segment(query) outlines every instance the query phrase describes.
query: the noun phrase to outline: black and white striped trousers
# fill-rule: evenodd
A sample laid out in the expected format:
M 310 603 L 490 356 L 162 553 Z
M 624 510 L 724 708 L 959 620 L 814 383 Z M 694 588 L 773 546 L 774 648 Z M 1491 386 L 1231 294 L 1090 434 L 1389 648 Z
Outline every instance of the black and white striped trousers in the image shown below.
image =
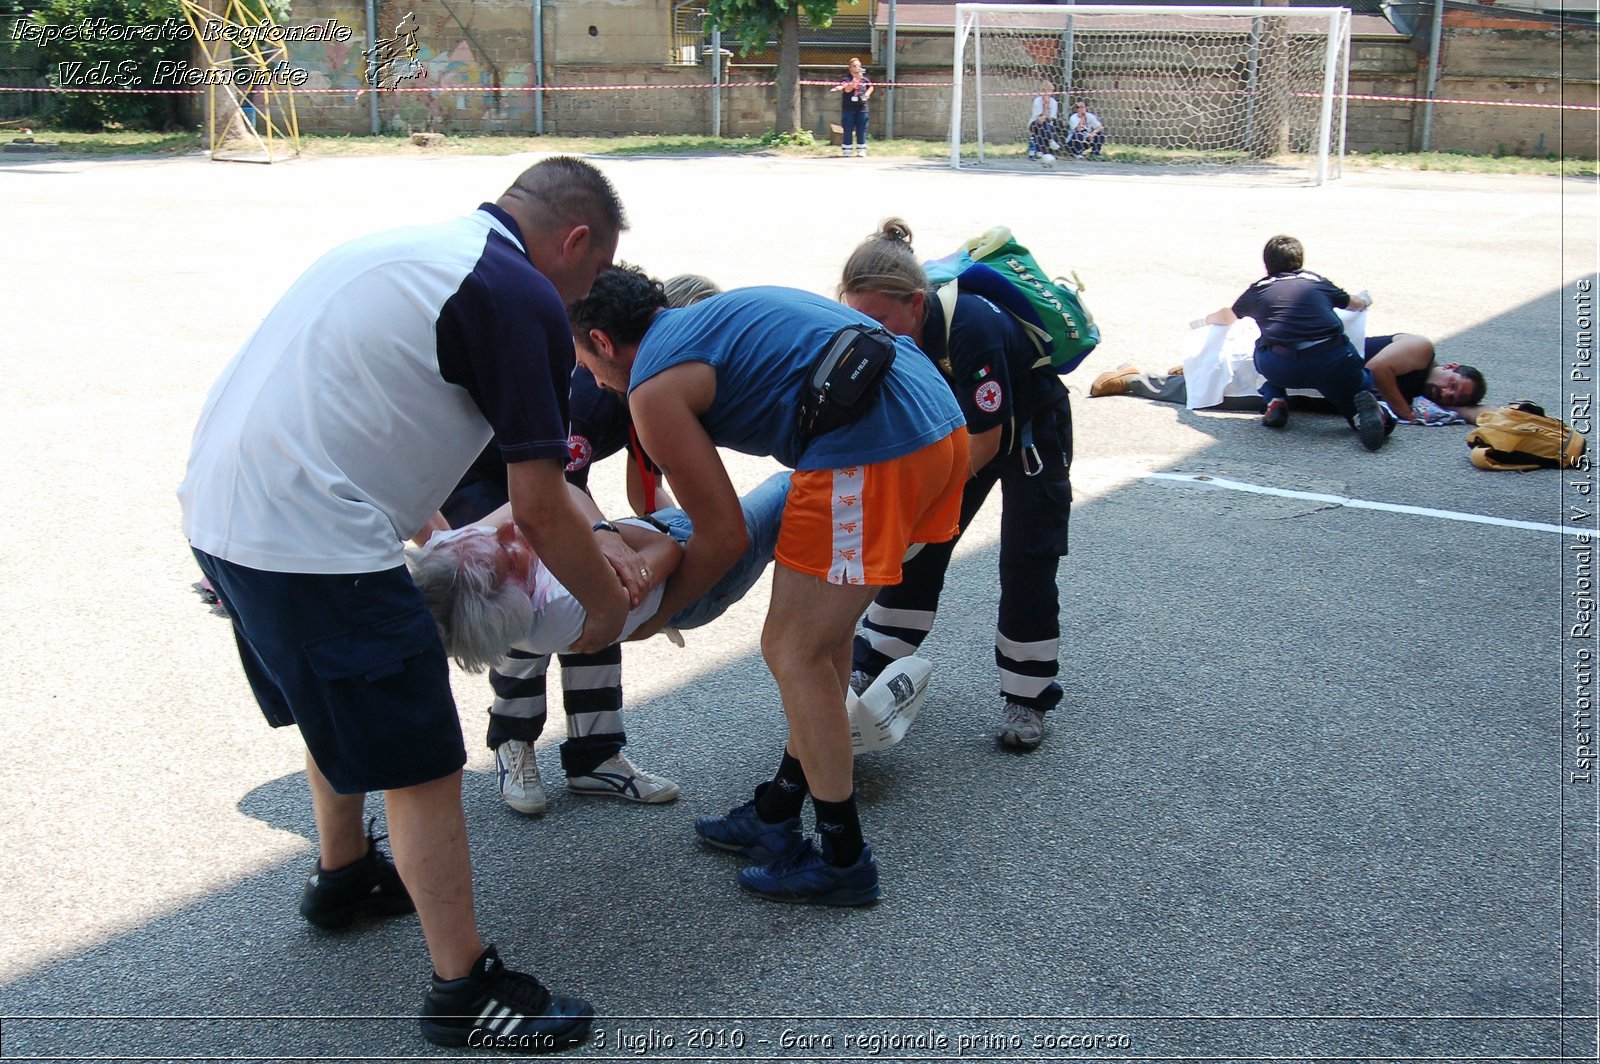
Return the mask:
M 1002 498 L 1001 532 L 998 564 L 1000 593 L 994 649 L 1003 699 L 1047 711 L 1059 703 L 1064 693 L 1057 680 L 1060 632 L 1057 574 L 1060 558 L 1067 554 L 1071 500 L 1070 469 L 1072 450 L 1070 410 L 1065 403 L 1034 415 L 1033 436 L 1044 469 L 1035 476 L 1027 476 L 1020 454 L 996 457 L 965 484 L 960 521 L 964 531 L 998 483 Z M 880 592 L 868 609 L 854 643 L 852 668 L 875 676 L 892 661 L 916 652 L 933 626 L 948 567 L 958 537 L 948 543 L 927 545 L 905 565 L 901 583 Z
M 567 718 L 568 739 L 560 747 L 562 764 L 568 776 L 586 773 L 619 751 L 627 743 L 622 720 L 621 645 L 615 644 L 591 654 L 560 654 L 562 696 Z M 547 719 L 546 676 L 552 656 L 530 654 L 514 650 L 489 673 L 494 694 L 488 732 L 488 745 L 495 749 L 508 740 L 534 741 L 541 735 Z

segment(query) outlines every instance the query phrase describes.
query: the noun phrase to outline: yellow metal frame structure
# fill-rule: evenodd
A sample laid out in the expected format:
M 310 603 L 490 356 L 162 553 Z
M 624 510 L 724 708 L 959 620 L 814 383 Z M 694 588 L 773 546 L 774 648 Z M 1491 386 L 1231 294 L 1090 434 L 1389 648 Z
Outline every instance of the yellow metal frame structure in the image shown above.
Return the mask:
M 197 0 L 180 0 L 183 12 L 208 65 L 207 77 L 220 83 L 206 83 L 206 125 L 211 159 L 218 161 L 272 162 L 299 154 L 299 132 L 293 92 L 272 75 L 288 68 L 288 50 L 286 42 L 260 40 L 262 28 L 275 23 L 261 0 L 218 0 L 217 6 Z

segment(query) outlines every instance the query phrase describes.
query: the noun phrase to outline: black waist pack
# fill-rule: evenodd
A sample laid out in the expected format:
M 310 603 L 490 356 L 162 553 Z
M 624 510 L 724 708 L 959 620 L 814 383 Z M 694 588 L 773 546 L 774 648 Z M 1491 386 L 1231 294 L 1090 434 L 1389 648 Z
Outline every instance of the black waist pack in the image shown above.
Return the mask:
M 814 438 L 856 421 L 869 410 L 895 357 L 894 337 L 882 329 L 861 325 L 850 325 L 836 333 L 812 366 L 802 389 L 798 427 L 799 439 L 802 446 Z

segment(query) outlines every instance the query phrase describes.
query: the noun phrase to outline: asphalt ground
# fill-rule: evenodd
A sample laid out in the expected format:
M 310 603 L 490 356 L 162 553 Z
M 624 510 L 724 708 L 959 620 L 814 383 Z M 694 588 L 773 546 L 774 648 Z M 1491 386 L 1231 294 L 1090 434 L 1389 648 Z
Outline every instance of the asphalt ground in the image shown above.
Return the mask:
M 857 763 L 863 819 L 883 870 L 884 900 L 861 912 L 782 906 L 740 894 L 735 859 L 696 846 L 692 818 L 736 805 L 777 763 L 783 717 L 757 645 L 767 585 L 680 651 L 659 639 L 626 651 L 629 753 L 685 788 L 675 805 L 648 808 L 566 795 L 556 759 L 560 713 L 540 749 L 552 807 L 540 820 L 515 816 L 495 796 L 481 676 L 455 678 L 470 758 L 465 791 L 482 929 L 512 963 L 597 1003 L 601 1036 L 573 1059 L 1401 1060 L 1595 1059 L 1597 791 L 1588 767 L 1592 601 L 1590 473 L 1487 474 L 1468 464 L 1464 428 L 1403 428 L 1373 455 L 1333 416 L 1300 415 L 1279 435 L 1245 414 L 1203 413 L 1127 398 L 1086 398 L 1093 374 L 1128 362 L 1165 369 L 1189 320 L 1232 299 L 1259 271 L 1259 246 L 1276 231 L 1303 238 L 1310 267 L 1373 295 L 1372 332 L 1419 331 L 1489 375 L 1492 402 L 1526 396 L 1587 419 L 1599 196 L 1593 181 L 1361 171 L 1320 189 L 1293 175 L 1072 165 L 951 170 L 925 161 L 601 158 L 632 216 L 620 256 L 654 271 L 831 291 L 846 253 L 887 214 L 903 215 L 929 258 L 996 223 L 1009 223 L 1052 270 L 1078 269 L 1106 339 L 1071 384 L 1077 443 L 1072 555 L 1062 564 L 1064 701 L 1043 748 L 1021 757 L 997 748 L 993 635 L 997 499 L 963 540 L 926 653 L 938 666 L 923 715 L 901 746 Z M 200 605 L 174 495 L 201 400 L 226 360 L 298 271 L 335 242 L 383 227 L 450 216 L 494 197 L 532 157 L 325 158 L 265 166 L 200 161 L 26 162 L 0 167 L 1 486 L 9 507 L 0 607 L 0 1057 L 44 1059 L 396 1059 L 440 1055 L 415 1030 L 428 957 L 410 917 L 325 936 L 302 923 L 294 904 L 315 855 L 299 739 L 265 727 L 242 679 L 226 623 Z M 616 462 L 596 479 L 603 505 L 624 507 Z M 736 483 L 755 484 L 770 464 L 731 455 Z

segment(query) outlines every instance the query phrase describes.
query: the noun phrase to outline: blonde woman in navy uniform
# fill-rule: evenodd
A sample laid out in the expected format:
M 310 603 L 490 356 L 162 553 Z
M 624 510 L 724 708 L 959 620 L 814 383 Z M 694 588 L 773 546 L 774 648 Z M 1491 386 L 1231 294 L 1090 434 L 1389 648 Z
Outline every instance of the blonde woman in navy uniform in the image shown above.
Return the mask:
M 1067 389 L 1049 369 L 1032 369 L 1038 352 L 1014 318 L 988 300 L 968 292 L 958 295 L 948 329 L 943 311 L 911 247 L 911 231 L 901 219 L 890 218 L 849 256 L 839 288 L 840 299 L 898 334 L 908 336 L 940 366 L 968 422 L 972 475 L 963 492 L 960 527 L 964 531 L 998 483 L 1003 501 L 999 563 L 1000 600 L 995 643 L 1003 706 L 998 738 L 1007 747 L 1028 751 L 1043 741 L 1045 715 L 1064 695 L 1058 682 L 1059 604 L 1056 577 L 1060 558 L 1067 553 L 1071 487 L 1072 428 Z M 870 606 L 854 643 L 851 687 L 862 691 L 891 661 L 914 653 L 931 630 L 956 540 L 927 546 L 905 564 L 901 584 L 883 589 Z

